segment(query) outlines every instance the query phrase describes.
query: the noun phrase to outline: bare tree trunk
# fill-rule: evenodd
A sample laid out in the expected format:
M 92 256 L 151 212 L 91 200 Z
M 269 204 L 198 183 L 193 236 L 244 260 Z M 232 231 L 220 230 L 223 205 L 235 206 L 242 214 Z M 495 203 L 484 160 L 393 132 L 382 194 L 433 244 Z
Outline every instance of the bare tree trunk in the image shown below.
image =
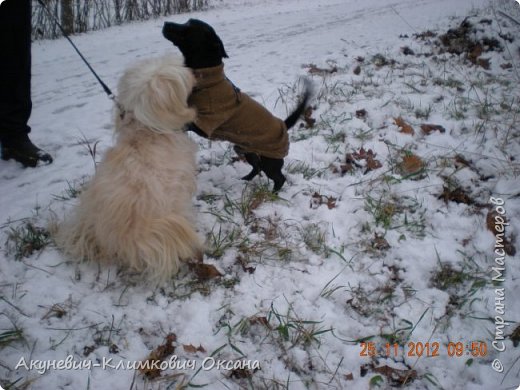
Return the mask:
M 120 24 L 122 23 L 121 10 L 121 0 L 114 0 L 115 16 L 115 18 L 116 24 Z
M 74 30 L 74 19 L 73 4 L 73 0 L 61 0 L 61 23 L 67 35 L 73 34 Z
M 171 0 L 166 0 L 165 11 L 164 10 L 164 15 L 170 15 L 172 12 L 172 5 Z
M 188 12 L 189 10 L 189 0 L 180 0 L 179 3 L 179 12 Z

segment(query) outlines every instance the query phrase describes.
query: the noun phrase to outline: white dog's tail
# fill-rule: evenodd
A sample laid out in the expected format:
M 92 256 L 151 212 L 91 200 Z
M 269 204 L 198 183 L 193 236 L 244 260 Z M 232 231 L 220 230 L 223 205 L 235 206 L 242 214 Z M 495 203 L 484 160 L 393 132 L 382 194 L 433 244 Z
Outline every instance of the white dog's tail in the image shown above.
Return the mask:
M 182 260 L 194 259 L 202 254 L 202 246 L 199 238 L 192 224 L 185 217 L 175 214 L 166 217 L 153 219 L 139 227 L 139 237 L 127 244 L 134 247 L 126 255 L 122 253 L 121 255 L 126 257 L 122 262 L 138 270 L 142 270 L 148 273 L 153 278 L 162 280 L 177 273 Z

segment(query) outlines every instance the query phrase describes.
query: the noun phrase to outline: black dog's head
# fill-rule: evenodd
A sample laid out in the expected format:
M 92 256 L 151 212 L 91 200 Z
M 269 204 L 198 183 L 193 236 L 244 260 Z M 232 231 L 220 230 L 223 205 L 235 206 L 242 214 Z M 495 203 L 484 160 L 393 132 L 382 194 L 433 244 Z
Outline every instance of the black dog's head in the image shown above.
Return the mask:
M 186 66 L 194 69 L 212 67 L 222 64 L 222 58 L 228 58 L 223 43 L 214 30 L 210 25 L 197 19 L 189 19 L 187 23 L 181 24 L 170 22 L 165 22 L 162 30 L 163 36 L 177 46 L 184 56 Z

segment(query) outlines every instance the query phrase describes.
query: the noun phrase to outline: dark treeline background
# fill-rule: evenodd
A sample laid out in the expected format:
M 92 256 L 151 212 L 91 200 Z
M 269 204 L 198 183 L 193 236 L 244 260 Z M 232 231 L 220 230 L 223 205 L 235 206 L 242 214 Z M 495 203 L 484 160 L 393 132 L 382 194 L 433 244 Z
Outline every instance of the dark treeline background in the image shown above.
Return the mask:
M 43 0 L 46 6 L 58 19 L 68 34 L 72 34 L 101 29 L 114 25 L 122 24 L 129 21 L 144 20 L 155 17 L 204 9 L 208 4 L 208 0 Z M 38 2 L 33 0 L 33 14 L 32 18 L 33 30 L 33 39 L 56 38 L 62 36 L 60 30 Z

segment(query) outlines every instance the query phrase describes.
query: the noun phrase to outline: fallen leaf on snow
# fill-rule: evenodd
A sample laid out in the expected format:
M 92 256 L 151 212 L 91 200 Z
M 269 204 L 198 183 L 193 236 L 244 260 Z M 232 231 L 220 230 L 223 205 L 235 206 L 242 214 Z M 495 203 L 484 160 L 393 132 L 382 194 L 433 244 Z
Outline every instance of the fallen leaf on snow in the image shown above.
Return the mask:
M 158 364 L 147 364 L 146 362 L 150 361 L 151 363 L 156 362 L 160 362 L 175 352 L 175 347 L 173 344 L 177 339 L 176 334 L 171 333 L 166 336 L 164 343 L 153 350 L 143 362 L 141 367 L 146 367 L 139 370 L 141 373 L 149 378 L 156 378 L 160 376 L 161 370 L 157 368 Z
M 445 128 L 439 125 L 431 124 L 423 124 L 420 126 L 422 131 L 427 135 L 431 134 L 434 131 L 439 131 L 440 133 L 444 133 L 446 132 Z
M 329 210 L 330 210 L 336 207 L 337 198 L 335 198 L 331 196 L 322 195 L 316 192 L 311 196 L 311 200 L 310 207 L 314 209 L 318 208 L 321 204 L 326 204 Z
M 191 344 L 188 345 L 183 345 L 183 348 L 185 352 L 194 354 L 198 352 L 205 353 L 206 351 L 200 344 L 199 347 L 196 347 Z
M 206 281 L 212 279 L 223 276 L 216 268 L 216 267 L 210 264 L 190 264 L 191 269 L 194 271 L 198 279 L 202 281 Z
M 264 316 L 261 317 L 255 316 L 249 318 L 249 323 L 252 325 L 261 325 L 269 329 L 272 329 L 271 325 L 269 324 L 268 319 Z
M 390 249 L 390 246 L 387 240 L 383 237 L 376 234 L 371 243 L 372 247 L 373 248 L 380 251 L 384 251 Z
M 499 234 L 502 234 L 501 238 L 503 242 L 503 248 L 505 253 L 510 256 L 514 256 L 516 253 L 516 249 L 511 240 L 510 240 L 505 236 L 506 232 L 505 225 L 499 224 L 497 222 L 497 218 L 499 218 L 505 223 L 507 223 L 507 219 L 503 216 L 499 215 L 496 210 L 490 210 L 486 217 L 486 225 L 488 230 L 496 236 Z M 499 229 L 499 226 L 502 226 L 503 229 Z
M 322 68 L 320 68 L 314 64 L 307 64 L 309 65 L 304 65 L 305 68 L 308 68 L 308 72 L 311 74 L 322 74 L 320 75 L 336 73 L 338 69 L 337 68 L 336 66 L 332 66 L 328 69 Z
M 470 198 L 462 188 L 458 187 L 454 189 L 450 189 L 444 185 L 443 191 L 438 197 L 438 199 L 442 199 L 446 202 L 451 201 L 458 203 L 461 203 L 471 205 L 475 203 L 473 199 Z
M 356 117 L 359 119 L 365 119 L 367 116 L 367 111 L 364 109 L 360 109 L 355 112 Z
M 418 173 L 423 169 L 425 165 L 423 161 L 417 156 L 412 154 L 403 157 L 403 159 L 399 166 L 402 172 L 407 175 L 410 175 Z
M 314 109 L 310 106 L 306 108 L 303 115 L 303 118 L 307 128 L 313 128 L 316 122 L 316 119 L 312 118 L 313 110 Z
M 400 132 L 406 134 L 413 135 L 416 133 L 415 132 L 412 126 L 407 123 L 402 117 L 396 117 L 398 118 L 394 118 L 394 123 L 400 128 Z

